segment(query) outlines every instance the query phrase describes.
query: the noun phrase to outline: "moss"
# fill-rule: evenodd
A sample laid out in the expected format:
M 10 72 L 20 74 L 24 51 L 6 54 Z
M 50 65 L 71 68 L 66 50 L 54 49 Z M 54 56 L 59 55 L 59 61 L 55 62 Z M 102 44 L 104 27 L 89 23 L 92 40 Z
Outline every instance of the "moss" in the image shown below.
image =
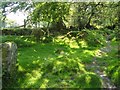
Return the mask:
M 83 74 L 79 76 L 81 77 L 77 78 L 77 86 L 79 86 L 79 88 L 101 88 L 102 86 L 101 80 L 97 75 L 90 73 L 85 73 L 87 74 Z

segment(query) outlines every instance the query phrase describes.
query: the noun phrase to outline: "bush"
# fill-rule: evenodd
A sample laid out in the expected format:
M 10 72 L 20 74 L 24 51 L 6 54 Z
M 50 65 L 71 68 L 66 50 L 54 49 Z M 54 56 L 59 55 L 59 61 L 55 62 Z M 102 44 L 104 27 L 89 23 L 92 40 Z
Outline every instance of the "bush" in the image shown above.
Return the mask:
M 102 83 L 100 78 L 96 75 L 92 73 L 85 73 L 87 74 L 83 74 L 78 77 L 80 78 L 77 78 L 77 87 L 81 88 L 102 88 Z M 97 89 L 97 90 L 98 90 L 99 89 Z
M 88 33 L 86 37 L 84 38 L 88 45 L 89 46 L 93 46 L 94 47 L 102 45 L 104 45 L 105 41 L 105 37 L 103 36 L 103 32 L 94 30 L 95 31 L 92 31 L 86 30 L 87 34 Z
M 107 69 L 107 74 L 108 76 L 117 87 L 120 88 L 120 62 L 118 63 L 114 63 L 116 64 L 110 65 Z

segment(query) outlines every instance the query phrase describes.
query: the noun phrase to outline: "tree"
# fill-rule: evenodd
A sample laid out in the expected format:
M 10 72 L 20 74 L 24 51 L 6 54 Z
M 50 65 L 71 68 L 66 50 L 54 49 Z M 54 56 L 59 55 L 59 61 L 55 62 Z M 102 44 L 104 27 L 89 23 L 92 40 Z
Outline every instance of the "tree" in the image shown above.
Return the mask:
M 71 5 L 72 10 L 70 11 L 74 13 L 72 15 L 71 13 L 71 17 L 72 19 L 70 20 L 74 21 L 72 25 L 80 29 L 86 28 L 89 29 L 93 29 L 100 28 L 108 26 L 110 26 L 114 25 L 117 21 L 117 16 L 116 18 L 117 10 L 117 2 L 81 2 L 79 3 L 75 3 L 71 4 Z
M 1 22 L 1 26 L 5 28 L 6 25 L 5 24 L 6 15 L 7 15 L 6 11 L 6 7 L 10 6 L 11 3 L 9 2 L 0 2 L 0 10 Z
M 31 13 L 31 18 L 34 24 L 35 23 L 45 22 L 49 25 L 47 25 L 47 30 L 50 26 L 51 25 L 55 24 L 53 25 L 57 27 L 57 29 L 61 30 L 59 29 L 61 29 L 63 25 L 63 21 L 67 19 L 65 18 L 67 14 L 68 16 L 69 12 L 69 3 L 66 3 L 52 2 L 47 3 L 49 2 L 39 2 L 41 3 L 37 3 L 35 6 L 35 10 L 34 8 L 32 15 Z M 49 30 L 48 31 L 49 33 Z
M 5 17 L 8 11 L 5 10 L 7 10 L 6 7 L 10 7 L 10 12 L 15 12 L 18 10 L 22 10 L 26 12 L 28 12 L 28 17 L 25 21 L 25 25 L 23 26 L 26 26 L 31 23 L 32 24 L 31 26 L 41 27 L 40 26 L 41 23 L 46 24 L 48 25 L 45 27 L 49 28 L 51 25 L 54 29 L 55 28 L 59 30 L 63 30 L 61 29 L 67 26 L 66 25 L 70 26 L 70 25 L 79 29 L 80 30 L 85 28 L 90 29 L 95 29 L 96 27 L 98 28 L 105 27 L 110 28 L 108 27 L 113 26 L 114 29 L 116 23 L 118 19 L 118 17 L 116 17 L 117 13 L 118 3 L 116 2 L 87 2 L 71 3 L 53 2 L 30 2 L 32 3 L 24 2 L 5 2 L 1 4 L 1 11 L 4 18 L 3 17 L 3 21 L 5 21 Z

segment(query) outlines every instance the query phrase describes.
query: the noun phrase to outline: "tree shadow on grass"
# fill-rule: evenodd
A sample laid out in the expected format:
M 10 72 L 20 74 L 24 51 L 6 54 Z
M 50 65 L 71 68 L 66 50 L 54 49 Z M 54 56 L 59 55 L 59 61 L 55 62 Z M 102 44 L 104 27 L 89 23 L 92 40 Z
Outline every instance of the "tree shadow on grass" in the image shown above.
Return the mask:
M 75 89 L 75 78 L 79 76 L 81 74 L 85 74 L 86 72 L 86 70 L 84 68 L 84 63 L 88 63 L 91 62 L 93 55 L 92 49 L 90 48 L 71 48 L 67 45 L 66 44 L 54 43 L 45 43 L 47 44 L 41 43 L 39 43 L 34 45 L 31 47 L 30 47 L 22 48 L 24 47 L 18 48 L 18 58 L 19 68 L 17 73 L 17 80 L 16 84 L 14 83 L 12 84 L 14 85 L 9 87 L 27 88 L 31 88 L 50 87 L 57 87 L 55 88 L 64 87 L 74 87 Z
M 89 59 L 91 61 L 93 56 L 92 56 L 91 52 L 87 51 L 88 50 L 81 49 L 69 48 L 68 46 L 64 45 L 62 45 L 54 43 L 49 43 L 47 44 L 39 44 L 30 48 L 28 47 L 29 48 L 20 49 L 18 56 L 19 67 L 19 71 L 21 67 L 21 70 L 18 74 L 19 86 L 17 87 L 22 87 L 27 88 L 27 87 L 31 88 L 31 87 L 35 88 L 44 87 L 59 87 L 60 84 L 62 88 L 63 87 L 74 87 L 76 86 L 72 83 L 75 83 L 75 81 L 70 79 L 71 78 L 76 78 L 76 75 L 80 76 L 78 75 L 81 73 L 85 73 L 84 67 L 81 67 L 81 69 L 79 72 L 79 66 L 76 66 L 80 64 L 84 66 L 83 62 L 88 63 L 89 63 Z M 22 74 L 24 74 L 24 78 L 22 78 Z M 68 72 L 68 75 L 65 75 L 66 72 Z M 60 50 L 60 52 L 55 52 L 58 50 Z M 69 79 L 64 79 L 67 77 Z M 21 76 L 19 73 L 21 72 Z M 73 74 L 72 75 L 72 76 L 69 75 Z M 68 81 L 70 80 L 71 82 Z M 66 60 L 68 61 L 65 61 Z M 56 80 L 53 80 L 54 79 Z M 53 84 L 50 84 L 51 83 Z

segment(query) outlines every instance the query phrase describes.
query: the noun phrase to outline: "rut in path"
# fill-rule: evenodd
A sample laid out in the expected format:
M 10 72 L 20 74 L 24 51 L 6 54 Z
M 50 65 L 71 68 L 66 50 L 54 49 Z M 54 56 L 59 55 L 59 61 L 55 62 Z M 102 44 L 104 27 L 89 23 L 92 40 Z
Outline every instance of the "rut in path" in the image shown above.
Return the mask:
M 100 75 L 100 77 L 102 80 L 102 84 L 103 88 L 108 88 L 109 90 L 113 89 L 117 88 L 116 87 L 107 76 L 104 72 L 100 69 L 101 65 L 97 63 L 97 59 L 96 59 L 98 55 L 100 56 L 101 55 L 104 53 L 107 53 L 111 51 L 112 49 L 112 47 L 110 43 L 111 43 L 109 40 L 109 35 L 106 39 L 106 46 L 100 49 L 99 54 L 97 54 L 93 57 L 93 63 L 92 64 L 87 66 L 87 67 L 96 69 L 94 70 L 94 74 L 95 72 L 99 77 Z

